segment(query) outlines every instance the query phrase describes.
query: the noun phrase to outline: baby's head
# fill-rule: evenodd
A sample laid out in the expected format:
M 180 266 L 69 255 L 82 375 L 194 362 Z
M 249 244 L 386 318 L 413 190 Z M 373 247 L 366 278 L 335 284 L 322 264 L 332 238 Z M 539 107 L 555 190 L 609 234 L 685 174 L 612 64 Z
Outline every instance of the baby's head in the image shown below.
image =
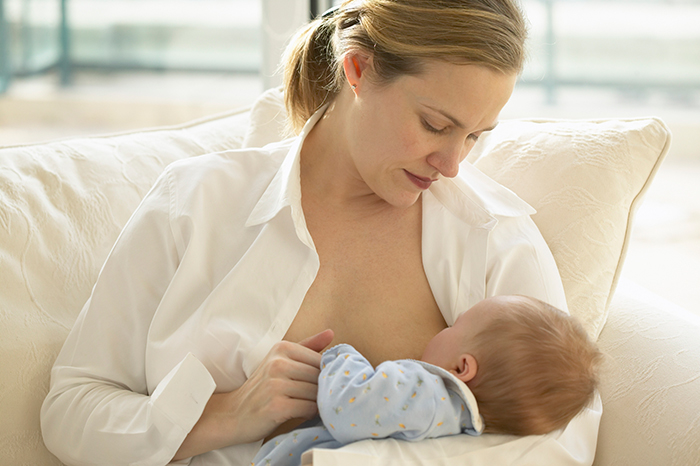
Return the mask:
M 484 431 L 520 435 L 543 434 L 564 426 L 591 401 L 598 382 L 596 371 L 602 355 L 577 321 L 563 312 L 537 299 L 521 296 L 496 296 L 481 301 L 460 316 L 452 327 L 447 328 L 430 341 L 421 360 L 445 368 L 466 383 L 475 396 L 486 426 Z

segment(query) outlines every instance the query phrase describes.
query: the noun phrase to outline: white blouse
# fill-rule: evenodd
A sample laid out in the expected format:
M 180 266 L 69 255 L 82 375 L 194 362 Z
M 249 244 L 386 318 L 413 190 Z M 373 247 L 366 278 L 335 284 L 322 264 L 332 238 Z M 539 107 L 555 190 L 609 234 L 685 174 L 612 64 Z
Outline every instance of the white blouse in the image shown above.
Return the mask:
M 135 465 L 167 465 L 200 416 L 212 392 L 230 392 L 244 383 L 275 343 L 280 341 L 292 322 L 319 269 L 319 259 L 305 222 L 301 205 L 299 153 L 303 140 L 318 119 L 317 115 L 309 121 L 299 137 L 257 149 L 226 151 L 179 161 L 167 167 L 124 228 L 105 263 L 91 295 L 69 335 L 51 373 L 51 388 L 40 413 L 45 445 L 66 464 Z M 523 200 L 465 163 L 458 178 L 440 180 L 423 194 L 423 264 L 430 287 L 447 324 L 451 325 L 459 314 L 487 296 L 516 293 L 534 296 L 566 309 L 566 300 L 552 255 L 529 215 L 535 212 Z M 249 465 L 261 442 L 255 442 L 206 453 L 191 460 L 192 465 Z M 568 427 L 595 434 L 598 422 L 576 423 Z M 492 459 L 502 453 L 507 444 L 494 448 Z

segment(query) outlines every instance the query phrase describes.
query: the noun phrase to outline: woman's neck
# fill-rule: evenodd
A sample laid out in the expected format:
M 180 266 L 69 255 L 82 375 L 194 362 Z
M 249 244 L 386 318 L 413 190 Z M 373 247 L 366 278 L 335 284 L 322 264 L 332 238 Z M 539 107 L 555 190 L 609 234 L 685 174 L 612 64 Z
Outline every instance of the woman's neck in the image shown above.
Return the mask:
M 306 138 L 301 149 L 301 183 L 302 195 L 312 199 L 321 200 L 323 204 L 352 209 L 385 208 L 389 205 L 371 190 L 358 173 L 352 155 L 352 147 L 348 122 L 352 117 L 349 113 L 349 101 L 351 97 L 342 92 L 329 106 L 324 114 Z

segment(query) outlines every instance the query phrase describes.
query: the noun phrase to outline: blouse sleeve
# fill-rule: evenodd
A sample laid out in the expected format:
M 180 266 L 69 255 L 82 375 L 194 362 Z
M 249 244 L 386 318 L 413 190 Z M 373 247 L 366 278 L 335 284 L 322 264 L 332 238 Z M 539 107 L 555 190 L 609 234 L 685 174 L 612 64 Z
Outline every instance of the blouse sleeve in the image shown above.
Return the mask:
M 489 240 L 489 258 L 486 280 L 486 296 L 520 294 L 538 298 L 568 312 L 565 294 L 557 266 L 550 250 L 538 228 L 529 216 L 501 219 Z M 547 463 L 570 466 L 586 466 L 592 464 L 595 454 L 599 425 L 602 412 L 602 401 L 597 391 L 591 403 L 565 427 L 545 435 L 524 437 L 484 450 L 480 449 L 463 457 L 473 459 L 473 464 L 491 464 L 498 455 L 505 455 L 509 463 L 525 466 L 541 464 L 544 458 Z M 453 459 L 457 460 L 463 456 L 457 453 Z
M 534 222 L 529 216 L 500 218 L 498 224 L 489 237 L 485 297 L 501 295 L 519 294 L 538 298 L 568 313 L 568 308 L 562 283 L 556 263 L 548 246 Z
M 168 463 L 200 416 L 215 387 L 214 381 L 203 364 L 190 354 L 174 367 L 150 394 L 147 389 L 145 361 L 146 343 L 150 324 L 162 297 L 178 267 L 179 259 L 173 233 L 170 171 L 166 170 L 137 209 L 120 235 L 101 271 L 91 296 L 79 316 L 52 369 L 50 390 L 42 406 L 41 423 L 45 444 L 61 461 L 72 465 L 105 464 L 163 465 Z

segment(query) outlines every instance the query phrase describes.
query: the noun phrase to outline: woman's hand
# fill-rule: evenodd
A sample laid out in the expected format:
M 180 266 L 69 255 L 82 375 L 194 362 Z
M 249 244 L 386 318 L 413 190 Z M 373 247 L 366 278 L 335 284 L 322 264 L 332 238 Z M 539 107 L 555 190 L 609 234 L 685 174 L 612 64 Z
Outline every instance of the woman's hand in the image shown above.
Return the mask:
M 321 356 L 319 352 L 333 340 L 333 333 L 330 329 L 297 343 L 283 341 L 275 345 L 248 380 L 236 393 L 236 410 L 245 421 L 246 436 L 242 443 L 252 442 L 264 438 L 286 421 L 297 418 L 309 419 L 315 416 L 318 412 L 316 403 Z
M 321 352 L 333 339 L 333 330 L 326 330 L 298 343 L 283 341 L 276 344 L 247 381 L 235 391 L 212 395 L 202 415 L 175 455 L 174 460 L 186 458 L 212 450 L 232 445 L 253 442 L 264 438 L 286 421 L 297 418 L 309 419 L 317 415 L 317 383 L 320 370 Z

